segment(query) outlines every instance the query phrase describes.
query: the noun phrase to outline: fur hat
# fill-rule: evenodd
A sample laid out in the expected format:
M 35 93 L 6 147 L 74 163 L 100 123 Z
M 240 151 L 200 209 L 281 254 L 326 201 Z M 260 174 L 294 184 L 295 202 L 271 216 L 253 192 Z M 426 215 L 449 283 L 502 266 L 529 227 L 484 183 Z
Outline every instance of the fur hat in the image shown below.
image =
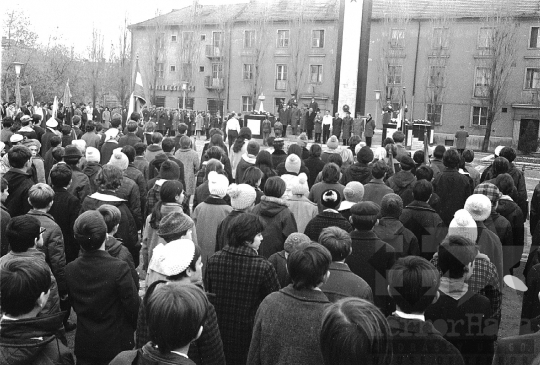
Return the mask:
M 210 194 L 218 196 L 222 198 L 226 195 L 228 186 L 229 186 L 229 182 L 226 176 L 218 173 L 212 170 L 208 175 L 208 186 Z
M 478 234 L 477 225 L 475 221 L 471 215 L 468 211 L 464 209 L 459 209 L 454 215 L 454 217 L 451 222 L 448 229 L 448 235 L 455 235 L 467 238 L 471 240 L 472 242 L 476 242 Z
M 347 201 L 357 203 L 361 202 L 363 200 L 364 192 L 364 187 L 360 182 L 354 181 L 350 181 L 346 186 L 343 191 L 344 196 Z
M 167 160 L 161 164 L 160 169 L 160 175 L 161 179 L 170 180 L 178 180 L 180 177 L 180 169 L 177 163 L 173 161 Z
M 502 195 L 498 187 L 495 185 L 491 183 L 484 182 L 484 183 L 479 184 L 474 190 L 473 194 L 481 194 L 487 196 L 490 200 L 493 207 L 499 200 Z
M 252 140 L 248 142 L 247 147 L 247 154 L 250 155 L 256 156 L 259 152 L 260 150 L 260 146 L 258 142 L 254 140 Z
M 297 174 L 300 172 L 301 164 L 301 160 L 297 155 L 293 153 L 288 156 L 285 162 L 285 168 L 287 172 L 292 172 Z
M 307 183 L 307 176 L 303 173 L 298 176 L 298 180 L 294 182 L 291 188 L 291 193 L 294 195 L 300 195 L 307 196 L 309 193 L 309 187 Z
M 326 144 L 329 149 L 335 149 L 339 146 L 339 142 L 338 138 L 334 135 L 333 135 L 328 139 Z
M 194 224 L 193 220 L 188 216 L 182 213 L 178 212 L 173 212 L 164 216 L 159 223 L 158 236 L 168 236 L 177 233 L 183 232 L 193 228 Z
M 381 201 L 381 217 L 387 217 L 400 218 L 403 208 L 403 203 L 402 198 L 398 195 L 394 193 L 391 193 L 384 196 Z
M 342 199 L 340 194 L 337 190 L 333 189 L 329 189 L 324 191 L 321 195 L 321 199 L 320 200 L 323 207 L 331 209 L 336 209 L 338 208 L 340 204 Z
M 284 243 L 284 248 L 287 253 L 292 253 L 302 248 L 303 245 L 307 245 L 311 244 L 311 239 L 306 235 L 302 233 L 291 233 L 287 238 Z
M 357 154 L 357 161 L 361 163 L 367 164 L 372 162 L 374 156 L 373 152 L 370 147 L 365 146 L 361 148 Z
M 491 202 L 487 196 L 480 194 L 473 194 L 467 198 L 464 208 L 468 211 L 475 221 L 484 221 L 490 216 L 491 212 Z
M 111 156 L 109 161 L 108 164 L 111 165 L 115 166 L 119 168 L 123 171 L 126 170 L 129 164 L 129 160 L 127 156 L 122 152 L 118 150 L 115 150 Z
M 185 239 L 180 239 L 169 242 L 165 245 L 159 245 L 154 249 L 152 258 L 148 268 L 164 276 L 172 276 L 177 275 L 185 271 L 189 266 L 193 260 L 195 255 L 195 245 L 191 240 Z
M 95 162 L 99 163 L 100 161 L 100 152 L 97 148 L 93 147 L 89 147 L 86 149 L 86 153 L 85 156 L 87 161 L 90 162 Z
M 250 207 L 255 201 L 257 195 L 254 188 L 247 184 L 237 184 L 232 183 L 227 190 L 227 194 L 231 199 L 231 204 L 232 208 L 239 210 L 243 210 Z

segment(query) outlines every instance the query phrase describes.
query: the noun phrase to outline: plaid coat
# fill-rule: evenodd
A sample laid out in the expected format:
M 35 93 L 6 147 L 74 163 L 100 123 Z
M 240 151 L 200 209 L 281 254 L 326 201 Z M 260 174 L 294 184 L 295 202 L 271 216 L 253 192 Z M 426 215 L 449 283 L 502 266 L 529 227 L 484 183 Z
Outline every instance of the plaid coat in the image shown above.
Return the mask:
M 261 302 L 267 295 L 280 289 L 278 278 L 275 270 L 271 263 L 250 248 L 244 246 L 240 247 L 227 246 L 208 259 L 205 281 L 205 287 L 209 293 L 216 294 L 213 303 L 215 307 L 219 326 L 223 341 L 223 346 L 227 365 L 246 364 L 256 313 Z

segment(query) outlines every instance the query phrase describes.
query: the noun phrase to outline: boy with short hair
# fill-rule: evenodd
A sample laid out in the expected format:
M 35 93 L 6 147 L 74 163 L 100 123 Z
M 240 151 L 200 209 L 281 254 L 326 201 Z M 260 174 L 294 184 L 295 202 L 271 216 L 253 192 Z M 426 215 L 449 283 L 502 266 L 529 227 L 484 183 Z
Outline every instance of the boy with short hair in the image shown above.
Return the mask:
M 149 163 L 144 156 L 147 146 L 144 142 L 139 142 L 134 145 L 135 150 L 136 154 L 135 158 L 133 162 L 134 166 L 142 173 L 145 179 L 145 181 L 148 181 L 149 177 Z
M 439 272 L 433 265 L 423 258 L 415 256 L 408 256 L 399 259 L 388 273 L 388 292 L 396 304 L 396 311 L 387 318 L 392 334 L 392 340 L 394 351 L 393 364 L 406 363 L 435 363 L 442 359 L 444 364 L 464 364 L 463 359 L 457 348 L 445 339 L 435 328 L 431 322 L 425 322 L 424 311 L 439 298 L 438 289 L 440 281 Z
M 31 207 L 28 201 L 28 192 L 30 188 L 34 184 L 30 173 L 28 172 L 31 168 L 31 161 L 32 153 L 28 147 L 19 145 L 11 148 L 8 152 L 8 160 L 11 167 L 5 174 L 4 177 L 8 184 L 9 195 L 6 200 L 5 205 L 12 218 L 13 217 L 22 215 L 28 212 L 31 208 Z
M 0 294 L 3 316 L 0 322 L 0 359 L 7 364 L 12 362 L 32 364 L 51 363 L 74 364 L 74 359 L 70 350 L 55 335 L 62 322 L 63 313 L 55 313 L 38 317 L 49 298 L 51 291 L 51 276 L 46 264 L 24 259 L 16 259 L 4 266 L 0 272 Z

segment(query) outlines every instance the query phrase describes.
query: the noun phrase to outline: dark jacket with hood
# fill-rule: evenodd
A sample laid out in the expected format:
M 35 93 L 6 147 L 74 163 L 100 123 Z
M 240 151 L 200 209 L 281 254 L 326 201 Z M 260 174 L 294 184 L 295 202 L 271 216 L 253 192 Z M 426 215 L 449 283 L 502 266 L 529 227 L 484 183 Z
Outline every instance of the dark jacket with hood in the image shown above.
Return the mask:
M 312 185 L 314 185 L 318 174 L 322 171 L 325 165 L 325 163 L 318 157 L 310 156 L 310 157 L 304 160 L 305 165 L 308 170 L 309 170 L 308 179 L 308 185 L 310 189 Z
M 60 226 L 64 240 L 64 246 L 66 261 L 68 263 L 74 260 L 78 256 L 80 247 L 74 237 L 73 228 L 75 221 L 78 217 L 81 206 L 81 202 L 64 188 L 59 188 L 53 187 L 55 194 L 52 206 L 48 213 L 53 217 L 56 223 Z
M 25 214 L 31 209 L 30 203 L 28 201 L 28 191 L 34 184 L 31 175 L 16 168 L 12 168 L 3 175 L 8 184 L 8 189 L 9 195 L 6 200 L 5 205 L 12 218 L 18 216 Z
M 513 246 L 513 229 L 509 221 L 504 217 L 497 212 L 492 209 L 490 217 L 484 221 L 484 223 L 488 229 L 489 229 L 498 236 L 502 245 L 503 251 L 503 269 L 505 274 L 509 272 L 507 271 L 515 264 L 513 254 L 512 256 Z
M 64 364 L 66 365 L 75 363 L 72 353 L 54 334 L 61 325 L 65 313 L 57 313 L 46 316 L 15 320 L 2 320 L 0 327 L 0 363 L 12 365 L 49 365 Z
M 126 204 L 130 211 L 135 221 L 136 227 L 137 230 L 141 229 L 143 224 L 143 218 L 141 208 L 141 201 L 140 197 L 139 188 L 135 182 L 131 178 L 124 177 L 120 186 L 116 191 L 115 195 L 122 199 L 126 200 Z
M 287 201 L 275 197 L 263 196 L 260 203 L 253 208 L 252 213 L 261 217 L 265 227 L 262 233 L 263 239 L 259 251 L 260 255 L 268 258 L 273 254 L 284 249 L 284 243 L 287 237 L 292 233 L 297 232 L 297 225 L 293 214 L 288 208 Z
M 90 181 L 87 175 L 82 172 L 76 165 L 71 165 L 67 164 L 72 170 L 72 182 L 68 188 L 68 192 L 69 192 L 79 199 L 80 202 L 83 202 L 87 195 L 92 194 L 91 189 Z
M 430 261 L 442 240 L 446 235 L 446 229 L 441 218 L 435 210 L 426 202 L 419 201 L 415 200 L 403 209 L 400 219 L 404 226 L 414 234 L 418 241 L 420 251 L 419 255 Z
M 272 160 L 272 164 L 277 170 L 277 166 L 283 162 L 283 164 L 286 160 L 288 156 L 286 152 L 282 150 L 274 150 L 274 151 L 271 156 Z
M 412 255 L 419 256 L 420 252 L 418 241 L 416 237 L 409 229 L 405 228 L 401 222 L 396 218 L 390 217 L 384 217 L 379 219 L 379 223 L 372 229 L 380 239 L 394 248 L 396 253 L 396 258 Z
M 0 221 L 0 257 L 4 256 L 5 255 L 9 252 L 9 244 L 7 240 L 6 231 L 7 226 L 11 218 L 11 217 L 6 207 L 2 204 L 1 205 L 0 212 L 1 216 Z
M 344 218 L 340 213 L 329 211 L 323 211 L 310 220 L 306 226 L 304 233 L 314 242 L 318 242 L 319 236 L 323 229 L 334 226 L 343 229 L 349 233 L 353 230 L 353 228 L 347 219 Z
M 372 178 L 371 168 L 368 164 L 356 162 L 352 165 L 344 172 L 342 177 L 340 183 L 345 186 L 352 181 L 358 181 L 364 185 L 370 182 Z
M 162 147 L 159 145 L 154 144 L 150 144 L 145 152 L 144 156 L 149 163 L 153 162 L 152 161 L 158 154 L 163 153 Z
M 98 187 L 95 180 L 98 173 L 102 169 L 102 165 L 96 162 L 87 162 L 84 168 L 83 173 L 87 176 L 88 176 L 90 184 L 90 190 L 92 194 L 96 192 L 98 189 Z
M 406 206 L 411 203 L 414 199 L 412 192 L 412 186 L 416 179 L 415 175 L 410 171 L 401 170 L 389 178 L 386 183 L 393 190 L 395 194 L 399 195 L 403 201 L 403 206 Z
M 122 245 L 121 241 L 116 238 L 112 236 L 107 236 L 105 243 L 105 249 L 111 256 L 119 259 L 127 263 L 130 269 L 135 285 L 139 290 L 139 276 L 135 267 L 132 255 L 126 247 Z

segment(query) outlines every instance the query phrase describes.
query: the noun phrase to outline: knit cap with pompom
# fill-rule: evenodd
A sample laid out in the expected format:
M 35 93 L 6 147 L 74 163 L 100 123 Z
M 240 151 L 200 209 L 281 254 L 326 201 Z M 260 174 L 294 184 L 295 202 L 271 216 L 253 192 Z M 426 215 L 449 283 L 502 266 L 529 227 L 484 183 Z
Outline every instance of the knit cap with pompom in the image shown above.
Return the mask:
M 172 276 L 177 275 L 187 270 L 187 269 L 195 257 L 195 245 L 191 240 L 185 239 L 180 239 L 169 242 L 165 245 L 158 245 L 155 249 L 151 261 L 149 265 L 149 269 L 165 276 Z
M 448 229 L 448 235 L 454 235 L 464 237 L 469 239 L 473 242 L 476 242 L 478 233 L 477 229 L 477 225 L 475 221 L 468 211 L 464 209 L 459 209 L 454 215 L 454 217 L 451 222 Z
M 351 202 L 358 203 L 362 201 L 364 196 L 364 187 L 361 182 L 353 181 L 347 184 L 343 191 L 344 196 L 346 200 Z
M 297 155 L 293 153 L 288 156 L 285 162 L 285 168 L 287 172 L 290 172 L 298 174 L 300 172 L 301 166 L 301 160 Z
M 311 244 L 311 239 L 306 235 L 302 233 L 297 233 L 296 231 L 295 233 L 291 233 L 287 238 L 284 243 L 284 248 L 286 252 L 290 254 L 298 250 L 302 249 L 306 246 Z
M 465 210 L 467 210 L 475 221 L 484 221 L 490 216 L 491 212 L 491 207 L 492 207 L 490 199 L 486 196 L 481 194 L 474 194 L 468 197 L 464 205 Z
M 292 185 L 291 192 L 294 195 L 298 195 L 307 196 L 309 193 L 309 187 L 307 183 L 307 177 L 305 173 L 303 173 L 298 176 L 298 180 Z
M 111 165 L 115 166 L 119 168 L 123 171 L 126 170 L 129 164 L 129 160 L 127 156 L 119 150 L 115 150 L 108 163 L 110 165 Z
M 222 198 L 226 195 L 229 184 L 227 177 L 214 171 L 211 171 L 208 176 L 208 186 L 210 194 L 220 196 L 218 197 Z
M 237 184 L 232 183 L 227 190 L 227 194 L 231 200 L 231 205 L 233 209 L 240 210 L 244 210 L 252 206 L 256 199 L 256 194 L 255 189 L 251 186 L 247 184 Z

